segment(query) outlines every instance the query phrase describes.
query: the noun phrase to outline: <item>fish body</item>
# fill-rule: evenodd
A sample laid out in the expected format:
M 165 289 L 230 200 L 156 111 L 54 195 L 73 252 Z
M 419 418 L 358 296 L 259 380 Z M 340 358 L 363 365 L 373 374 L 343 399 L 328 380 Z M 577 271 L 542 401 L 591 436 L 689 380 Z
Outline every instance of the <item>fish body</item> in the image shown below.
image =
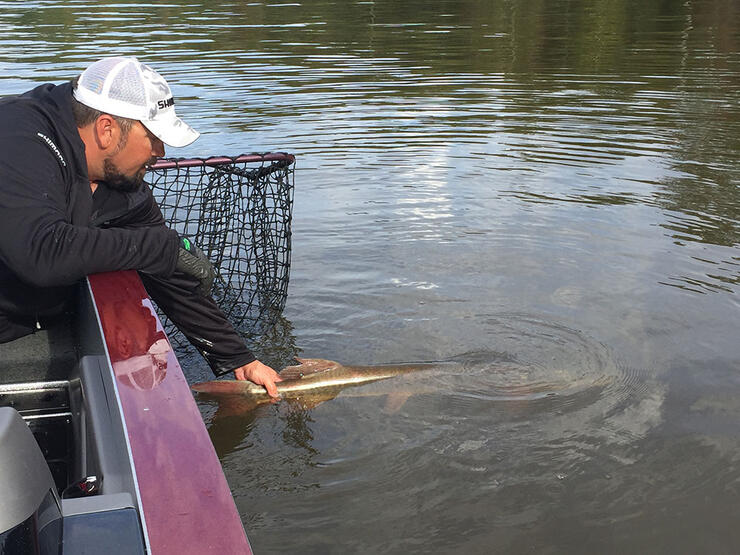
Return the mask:
M 449 363 L 425 363 L 367 366 L 346 366 L 334 361 L 319 359 L 297 359 L 301 364 L 285 367 L 279 374 L 283 381 L 276 383 L 277 389 L 281 399 L 291 399 L 304 401 L 305 406 L 314 406 L 320 402 L 333 398 L 343 389 L 418 371 L 436 368 Z M 209 396 L 223 396 L 240 397 L 242 406 L 255 406 L 273 401 L 264 387 L 245 380 L 216 380 L 192 385 L 195 392 Z
M 345 392 L 346 396 L 366 397 L 380 395 L 387 396 L 386 410 L 392 412 L 400 408 L 409 397 L 451 387 L 453 391 L 474 389 L 477 398 L 517 403 L 606 387 L 613 381 L 609 375 L 578 377 L 569 372 L 525 366 L 510 362 L 470 362 L 450 360 L 442 362 L 363 366 L 346 366 L 336 362 L 322 359 L 298 359 L 300 364 L 284 368 L 279 374 L 283 381 L 276 383 L 280 398 L 304 408 L 312 408 L 325 401 L 335 398 L 340 392 L 358 386 L 370 384 L 366 387 Z M 218 400 L 217 417 L 247 413 L 257 407 L 274 401 L 262 386 L 243 380 L 214 380 L 193 385 L 192 389 L 200 395 Z M 419 371 L 427 371 L 424 379 L 404 380 L 397 382 L 372 383 Z M 439 382 L 439 373 L 432 370 L 441 371 L 443 379 Z

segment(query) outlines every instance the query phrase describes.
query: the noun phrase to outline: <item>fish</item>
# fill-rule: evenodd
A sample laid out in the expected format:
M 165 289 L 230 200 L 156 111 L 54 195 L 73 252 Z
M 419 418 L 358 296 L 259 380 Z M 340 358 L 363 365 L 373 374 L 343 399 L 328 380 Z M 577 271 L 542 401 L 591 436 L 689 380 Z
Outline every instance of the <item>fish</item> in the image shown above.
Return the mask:
M 305 408 L 312 408 L 324 401 L 334 398 L 344 389 L 420 371 L 436 369 L 455 364 L 448 362 L 430 362 L 356 366 L 345 365 L 331 360 L 308 358 L 297 358 L 298 364 L 285 367 L 278 373 L 283 381 L 276 383 L 280 399 L 297 401 Z M 193 384 L 190 389 L 201 395 L 220 398 L 228 397 L 237 398 L 241 410 L 246 410 L 275 401 L 267 393 L 264 387 L 245 380 L 215 380 Z
M 397 412 L 411 396 L 444 390 L 463 395 L 469 390 L 477 399 L 508 403 L 510 408 L 520 404 L 524 406 L 533 401 L 582 394 L 588 390 L 600 390 L 609 386 L 615 379 L 610 375 L 578 376 L 570 371 L 522 364 L 493 357 L 480 359 L 471 355 L 461 355 L 444 361 L 358 366 L 352 366 L 325 359 L 297 358 L 299 364 L 286 367 L 278 373 L 283 381 L 275 383 L 281 399 L 301 409 L 311 409 L 326 401 L 333 399 L 343 392 L 343 397 L 363 397 L 386 396 L 385 413 Z M 214 418 L 248 413 L 260 406 L 277 401 L 268 395 L 264 387 L 245 380 L 216 380 L 194 384 L 191 387 L 199 397 L 216 400 L 219 406 Z M 400 376 L 417 372 L 424 373 L 417 378 L 405 379 Z M 388 378 L 396 378 L 400 381 L 389 382 Z

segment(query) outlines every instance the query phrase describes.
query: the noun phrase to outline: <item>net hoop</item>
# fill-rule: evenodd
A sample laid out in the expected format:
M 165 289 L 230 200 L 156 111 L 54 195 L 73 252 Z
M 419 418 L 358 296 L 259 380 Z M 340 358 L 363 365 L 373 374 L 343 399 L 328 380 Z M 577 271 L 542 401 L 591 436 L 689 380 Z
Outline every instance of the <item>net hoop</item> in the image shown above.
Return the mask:
M 235 157 L 219 156 L 214 156 L 207 158 L 162 158 L 148 168 L 152 171 L 173 169 L 178 167 L 187 168 L 202 166 L 209 166 L 213 167 L 224 165 L 242 163 L 281 162 L 291 165 L 295 163 L 295 156 L 288 153 L 279 152 L 275 153 L 255 154 L 243 154 Z

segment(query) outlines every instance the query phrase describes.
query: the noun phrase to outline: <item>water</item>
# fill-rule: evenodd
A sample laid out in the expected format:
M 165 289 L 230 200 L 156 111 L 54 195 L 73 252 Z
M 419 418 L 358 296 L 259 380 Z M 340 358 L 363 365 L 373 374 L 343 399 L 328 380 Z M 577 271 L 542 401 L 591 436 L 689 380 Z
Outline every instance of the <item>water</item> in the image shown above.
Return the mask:
M 464 371 L 352 390 L 310 410 L 280 405 L 216 419 L 217 406 L 203 401 L 201 407 L 253 545 L 258 553 L 430 552 L 449 553 L 737 552 L 740 539 L 735 517 L 740 485 L 740 444 L 736 433 L 740 410 L 740 190 L 740 5 L 729 0 L 636 1 L 280 2 L 172 2 L 154 4 L 45 1 L 0 2 L 0 94 L 19 93 L 38 83 L 71 78 L 90 61 L 110 53 L 138 55 L 166 75 L 176 94 L 178 112 L 204 135 L 198 142 L 172 153 L 183 156 L 285 150 L 297 155 L 292 274 L 287 305 L 280 327 L 255 347 L 266 361 L 283 365 L 295 352 L 357 364 L 452 359 L 463 362 Z M 204 364 L 188 357 L 186 371 L 191 380 L 209 378 Z

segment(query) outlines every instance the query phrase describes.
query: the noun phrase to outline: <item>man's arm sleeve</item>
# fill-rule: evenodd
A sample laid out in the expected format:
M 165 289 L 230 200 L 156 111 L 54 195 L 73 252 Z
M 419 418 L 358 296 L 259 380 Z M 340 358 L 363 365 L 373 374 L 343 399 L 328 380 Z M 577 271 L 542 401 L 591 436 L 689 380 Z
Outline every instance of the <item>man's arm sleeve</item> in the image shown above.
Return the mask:
M 200 295 L 196 290 L 200 282 L 194 278 L 178 272 L 167 278 L 157 276 L 140 274 L 149 295 L 204 357 L 216 376 L 220 376 L 255 360 L 254 356 L 218 306 L 212 297 Z
M 255 357 L 245 344 L 212 297 L 205 297 L 197 291 L 200 281 L 179 271 L 169 276 L 158 276 L 140 273 L 143 282 L 150 296 L 202 355 L 216 375 L 223 375 L 255 360 Z M 153 228 L 165 228 L 166 223 L 150 189 L 143 190 L 148 198 L 120 219 L 109 224 L 124 227 L 128 229 Z
M 28 137 L 18 137 L 17 141 L 9 142 L 9 152 L 4 152 L 0 164 L 0 257 L 24 282 L 43 287 L 69 284 L 91 273 L 130 269 L 158 275 L 170 275 L 174 270 L 177 260 L 178 238 L 176 233 L 164 227 L 153 227 L 134 229 L 101 229 L 68 223 L 66 191 L 61 168 L 49 150 L 38 141 Z M 33 168 L 12 164 L 12 160 L 34 159 Z

